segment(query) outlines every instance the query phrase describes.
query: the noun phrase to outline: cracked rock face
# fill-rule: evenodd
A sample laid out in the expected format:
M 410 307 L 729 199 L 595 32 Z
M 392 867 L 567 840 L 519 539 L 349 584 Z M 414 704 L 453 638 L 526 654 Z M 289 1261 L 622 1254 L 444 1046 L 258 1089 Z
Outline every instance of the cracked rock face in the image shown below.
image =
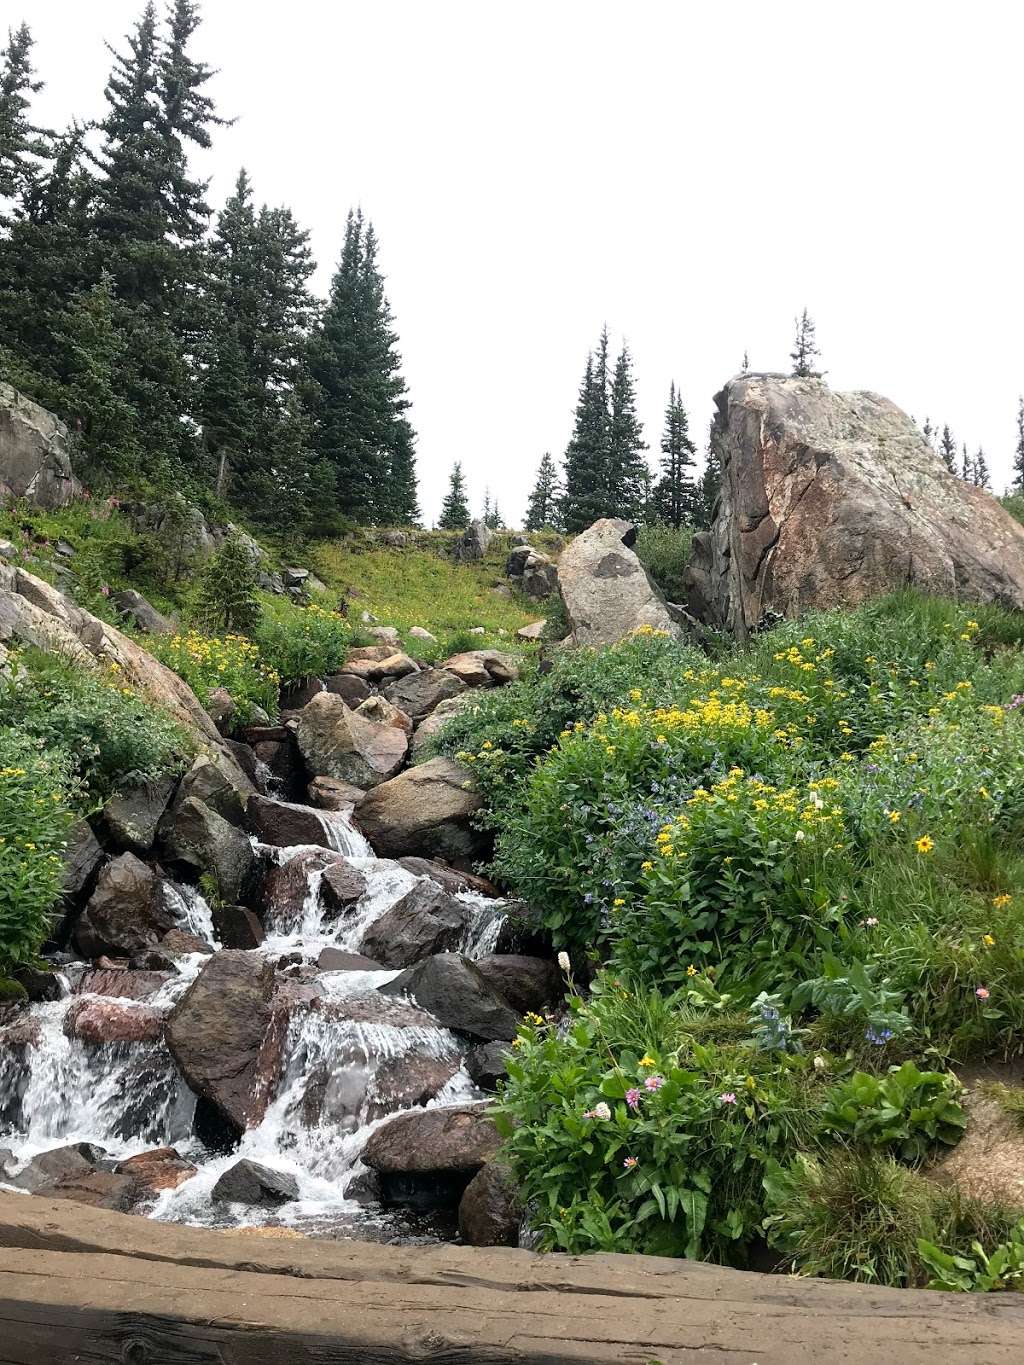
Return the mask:
M 1024 608 L 1024 529 L 987 493 L 950 474 L 910 418 L 886 398 L 867 392 L 833 393 L 823 381 L 757 373 L 732 380 L 716 397 L 722 468 L 721 493 L 713 528 L 695 537 L 689 579 L 689 610 L 705 621 L 728 628 L 742 638 L 770 612 L 793 616 L 811 609 L 850 606 L 905 586 L 968 602 L 997 602 Z

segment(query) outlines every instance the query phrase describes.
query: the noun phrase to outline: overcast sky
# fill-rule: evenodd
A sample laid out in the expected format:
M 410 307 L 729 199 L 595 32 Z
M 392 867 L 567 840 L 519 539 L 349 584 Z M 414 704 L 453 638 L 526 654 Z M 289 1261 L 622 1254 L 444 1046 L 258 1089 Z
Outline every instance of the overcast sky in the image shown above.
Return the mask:
M 670 381 L 678 382 L 702 450 L 714 393 L 748 353 L 754 369 L 788 368 L 795 312 L 811 310 L 832 387 L 873 389 L 986 451 L 999 490 L 1010 476 L 1017 396 L 1024 386 L 1021 207 L 1021 54 L 1024 50 L 1024 7 L 999 0 L 813 0 L 730 0 L 515 0 L 207 0 L 195 52 L 221 71 L 212 88 L 222 113 L 238 117 L 202 162 L 218 207 L 244 163 L 260 199 L 289 205 L 311 234 L 325 292 L 349 206 L 359 203 L 375 223 L 413 404 L 424 518 L 434 520 L 452 461 L 462 459 L 475 508 L 489 485 L 508 521 L 519 521 L 540 454 L 564 451 L 585 358 L 606 320 L 616 345 L 624 335 L 635 357 L 641 416 L 654 456 Z M 47 123 L 100 113 L 109 60 L 103 39 L 119 44 L 142 7 L 139 0 L 2 0 L 4 18 L 30 21 L 45 89 L 37 107 Z

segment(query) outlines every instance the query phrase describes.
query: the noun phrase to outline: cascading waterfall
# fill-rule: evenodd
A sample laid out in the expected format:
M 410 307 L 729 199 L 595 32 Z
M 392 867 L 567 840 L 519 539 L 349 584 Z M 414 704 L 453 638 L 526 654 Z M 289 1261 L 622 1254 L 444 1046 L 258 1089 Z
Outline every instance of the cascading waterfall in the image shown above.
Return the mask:
M 402 1107 L 401 1087 L 393 1094 L 379 1083 L 405 1060 L 435 1062 L 448 1077 L 430 1105 L 482 1098 L 461 1065 L 465 1044 L 409 1002 L 377 993 L 397 971 L 323 971 L 313 979 L 313 1003 L 292 1013 L 284 1042 L 281 1074 L 264 1116 L 229 1155 L 211 1152 L 191 1135 L 194 1102 L 163 1043 L 89 1044 L 64 1034 L 65 1016 L 74 1001 L 91 1000 L 169 1013 L 209 959 L 198 952 L 178 960 L 175 973 L 138 1002 L 116 996 L 74 994 L 29 1008 L 23 1045 L 0 1052 L 0 1145 L 10 1146 L 20 1166 L 44 1150 L 86 1140 L 120 1159 L 155 1146 L 172 1145 L 199 1168 L 196 1175 L 159 1195 L 150 1215 L 165 1220 L 239 1226 L 271 1221 L 358 1236 L 358 1226 L 381 1221 L 381 1214 L 348 1196 L 355 1177 L 365 1173 L 358 1158 L 373 1129 Z M 321 902 L 322 867 L 308 867 L 306 891 L 298 916 L 267 915 L 265 942 L 257 952 L 276 962 L 282 956 L 313 964 L 327 945 L 358 953 L 367 929 L 422 879 L 396 862 L 376 858 L 345 814 L 323 814 L 325 845 L 261 850 L 281 864 L 325 846 L 344 855 L 366 878 L 366 892 L 344 916 L 328 918 Z M 213 1203 L 209 1194 L 219 1176 L 242 1156 L 296 1177 L 300 1198 L 276 1211 Z M 502 903 L 470 892 L 456 896 L 470 910 L 462 951 L 476 958 L 494 949 L 504 918 Z M 168 886 L 169 899 L 184 927 L 216 948 L 211 910 L 196 888 Z M 72 989 L 89 980 L 77 969 L 71 973 Z

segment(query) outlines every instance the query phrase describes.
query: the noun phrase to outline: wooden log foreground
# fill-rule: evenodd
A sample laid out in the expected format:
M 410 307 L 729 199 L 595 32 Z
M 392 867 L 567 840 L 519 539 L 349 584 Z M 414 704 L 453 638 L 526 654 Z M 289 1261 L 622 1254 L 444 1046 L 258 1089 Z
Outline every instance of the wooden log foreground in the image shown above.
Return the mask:
M 1024 1296 L 910 1292 L 735 1271 L 653 1257 L 544 1255 L 509 1249 L 483 1250 L 450 1246 L 412 1247 L 280 1238 L 172 1226 L 39 1197 L 0 1193 L 0 1363 L 7 1365 L 378 1365 L 408 1362 L 562 1365 L 566 1361 L 641 1365 L 721 1362 L 725 1365 L 1019 1365 L 1024 1359 Z

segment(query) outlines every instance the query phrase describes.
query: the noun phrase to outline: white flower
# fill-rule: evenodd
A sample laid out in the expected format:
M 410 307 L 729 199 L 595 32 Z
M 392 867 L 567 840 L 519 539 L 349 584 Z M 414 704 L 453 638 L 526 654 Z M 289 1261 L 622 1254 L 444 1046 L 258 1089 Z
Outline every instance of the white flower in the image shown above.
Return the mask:
M 795 841 L 803 841 L 805 838 L 805 833 L 803 829 L 798 829 L 795 834 Z
M 570 968 L 570 961 L 568 953 L 564 951 L 560 951 L 557 956 L 557 962 L 560 969 L 564 972 L 569 972 Z
M 599 1119 L 606 1120 L 611 1119 L 611 1112 L 608 1104 L 602 1101 L 595 1105 L 593 1111 L 594 1116 Z
M 824 1058 L 820 1055 L 816 1055 L 813 1060 L 813 1066 L 816 1071 L 821 1072 L 827 1069 L 827 1064 Z

